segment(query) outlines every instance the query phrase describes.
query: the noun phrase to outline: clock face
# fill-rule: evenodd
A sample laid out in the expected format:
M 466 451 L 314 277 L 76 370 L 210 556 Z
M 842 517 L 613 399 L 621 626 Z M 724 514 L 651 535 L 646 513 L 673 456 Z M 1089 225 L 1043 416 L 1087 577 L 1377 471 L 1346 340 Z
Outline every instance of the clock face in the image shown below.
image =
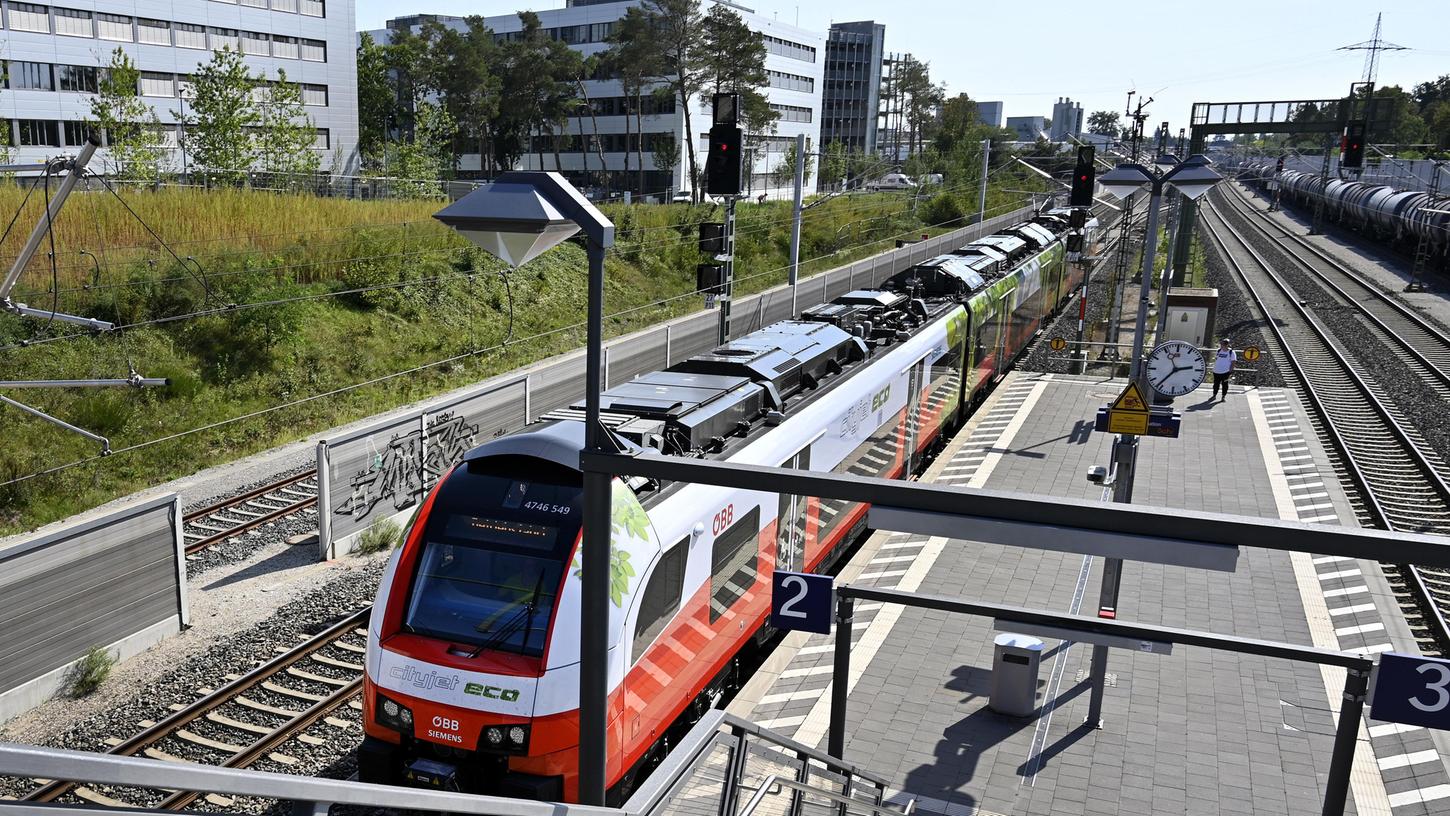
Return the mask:
M 1154 348 L 1147 358 L 1147 381 L 1153 390 L 1165 396 L 1181 396 L 1194 390 L 1202 384 L 1206 376 L 1206 366 L 1203 354 L 1192 344 L 1181 341 L 1169 341 Z

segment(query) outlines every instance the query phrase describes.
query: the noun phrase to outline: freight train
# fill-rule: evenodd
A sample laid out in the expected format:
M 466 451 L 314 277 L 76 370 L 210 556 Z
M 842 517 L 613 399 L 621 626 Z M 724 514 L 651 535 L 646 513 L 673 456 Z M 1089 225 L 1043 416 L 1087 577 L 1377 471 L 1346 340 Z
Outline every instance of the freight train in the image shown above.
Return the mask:
M 1331 177 L 1326 181 L 1323 175 L 1298 171 L 1285 171 L 1278 174 L 1281 200 L 1312 209 L 1317 199 L 1323 198 L 1325 217 L 1329 220 L 1360 232 L 1409 254 L 1416 252 L 1422 240 L 1426 241 L 1433 263 L 1443 272 L 1450 270 L 1450 196 L 1411 190 L 1398 190 L 1394 187 Z M 1239 178 L 1263 186 L 1275 178 L 1274 165 L 1254 163 L 1242 167 Z
M 368 631 L 364 693 L 365 740 L 359 751 L 359 775 L 364 781 L 422 785 L 545 800 L 577 801 L 580 571 L 582 406 L 572 406 L 471 450 L 426 496 L 382 576 Z M 1065 212 L 1041 215 L 903 271 L 877 289 L 855 291 L 692 358 L 609 389 L 602 396 L 602 413 L 618 446 L 669 455 L 890 478 L 910 476 L 1027 346 L 1043 321 L 1062 307 L 1082 278 L 1078 266 L 1067 262 Z M 769 591 L 773 570 L 827 571 L 865 527 L 866 505 L 712 486 L 633 480 L 613 482 L 607 782 L 617 803 L 668 749 L 670 741 L 737 683 L 741 657 L 768 640 Z

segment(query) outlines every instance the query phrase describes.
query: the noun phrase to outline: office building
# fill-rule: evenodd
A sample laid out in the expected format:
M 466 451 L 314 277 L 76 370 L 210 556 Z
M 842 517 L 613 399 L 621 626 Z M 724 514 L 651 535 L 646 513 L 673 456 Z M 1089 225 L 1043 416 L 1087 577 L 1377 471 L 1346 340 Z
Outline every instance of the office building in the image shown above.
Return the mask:
M 1020 116 L 1006 118 L 1006 128 L 1015 131 L 1017 135 L 1017 141 L 1024 142 L 1034 142 L 1038 140 L 1047 138 L 1047 125 L 1046 118 L 1041 116 Z
M 762 90 L 778 116 L 774 134 L 747 136 L 747 144 L 754 146 L 745 186 L 749 194 L 782 197 L 792 194 L 793 183 L 778 187 L 770 176 L 782 163 L 797 134 L 805 133 L 812 153 L 820 148 L 822 77 L 826 44 L 826 35 L 780 22 L 731 3 L 722 3 L 741 16 L 748 26 L 765 37 L 768 86 Z M 624 189 L 634 188 L 639 168 L 630 140 L 637 138 L 624 90 L 617 79 L 585 80 L 585 88 L 596 113 L 595 117 L 571 117 L 562 129 L 562 146 L 556 162 L 552 138 L 545 137 L 546 144 L 533 145 L 519 161 L 517 169 L 559 171 L 579 186 L 595 185 L 600 164 L 594 140 L 602 142 L 605 167 L 614 177 L 613 186 Z M 684 114 L 672 98 L 656 103 L 645 90 L 647 112 L 643 118 L 644 194 L 657 195 L 689 188 L 686 148 L 696 149 L 698 166 L 702 171 L 708 147 L 712 100 L 709 91 L 692 98 L 691 124 L 696 144 L 686 146 Z M 565 8 L 536 11 L 544 31 L 587 57 L 608 49 L 607 37 L 630 6 L 640 5 L 642 0 L 570 0 Z M 425 18 L 459 30 L 467 28 L 463 17 L 415 15 L 391 19 L 384 30 L 369 32 L 378 42 L 389 42 L 392 30 L 417 28 Z M 485 17 L 485 23 L 500 41 L 517 36 L 522 26 L 517 14 Z M 656 144 L 668 134 L 680 148 L 679 159 L 670 170 L 657 169 L 654 156 Z M 458 171 L 465 176 L 485 174 L 478 154 L 463 154 Z M 703 10 L 708 12 L 713 0 L 705 0 Z
M 977 102 L 978 120 L 983 124 L 997 128 L 1002 127 L 1003 105 L 1002 101 Z
M 321 168 L 345 171 L 354 167 L 357 135 L 356 36 L 353 0 L 171 0 L 165 4 L 140 0 L 63 0 L 56 5 L 4 0 L 0 13 L 0 57 L 5 60 L 8 80 L 0 90 L 0 127 L 8 132 L 16 161 L 29 162 L 76 150 L 84 141 L 91 100 L 97 91 L 100 74 L 117 46 L 127 52 L 140 71 L 139 92 L 164 124 L 163 138 L 171 150 L 171 169 L 182 170 L 188 161 L 179 139 L 176 113 L 185 113 L 191 73 L 223 45 L 240 51 L 252 72 L 273 80 L 284 69 L 288 80 L 299 84 L 304 105 L 318 132 L 315 149 L 322 153 Z M 106 167 L 104 152 L 98 170 Z
M 824 146 L 838 141 L 849 149 L 869 154 L 876 152 L 884 35 L 884 25 L 868 21 L 833 24 L 828 32 L 822 101 L 821 141 Z M 835 181 L 822 179 L 823 184 Z
M 1053 108 L 1049 139 L 1055 142 L 1067 141 L 1071 137 L 1076 137 L 1080 135 L 1083 129 L 1083 111 L 1080 104 L 1074 102 L 1069 98 L 1060 98 Z

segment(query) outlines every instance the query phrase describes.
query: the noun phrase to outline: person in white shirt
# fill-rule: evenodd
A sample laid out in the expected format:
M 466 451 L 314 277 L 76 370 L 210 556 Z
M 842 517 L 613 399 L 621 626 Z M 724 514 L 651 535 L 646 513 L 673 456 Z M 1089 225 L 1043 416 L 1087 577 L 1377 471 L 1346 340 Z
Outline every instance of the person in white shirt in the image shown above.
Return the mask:
M 1229 382 L 1237 357 L 1237 352 L 1231 348 L 1231 344 L 1229 338 L 1223 338 L 1213 360 L 1213 396 L 1218 396 L 1221 388 L 1222 392 L 1221 401 L 1226 399 L 1228 392 Z

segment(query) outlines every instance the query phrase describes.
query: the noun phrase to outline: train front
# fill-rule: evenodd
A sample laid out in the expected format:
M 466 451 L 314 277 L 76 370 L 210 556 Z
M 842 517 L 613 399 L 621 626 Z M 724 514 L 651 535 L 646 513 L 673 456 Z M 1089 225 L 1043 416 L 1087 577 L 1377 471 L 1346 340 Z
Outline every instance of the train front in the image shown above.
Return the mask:
M 364 701 L 365 740 L 359 751 L 359 775 L 362 781 L 413 785 L 554 801 L 573 798 L 576 788 L 578 731 L 577 702 L 577 592 L 566 589 L 581 525 L 580 473 L 550 458 L 511 452 L 520 448 L 507 437 L 484 446 L 446 476 L 420 510 L 383 576 L 369 629 Z M 564 621 L 565 635 L 557 638 L 555 620 Z M 477 455 L 503 446 L 495 455 Z

